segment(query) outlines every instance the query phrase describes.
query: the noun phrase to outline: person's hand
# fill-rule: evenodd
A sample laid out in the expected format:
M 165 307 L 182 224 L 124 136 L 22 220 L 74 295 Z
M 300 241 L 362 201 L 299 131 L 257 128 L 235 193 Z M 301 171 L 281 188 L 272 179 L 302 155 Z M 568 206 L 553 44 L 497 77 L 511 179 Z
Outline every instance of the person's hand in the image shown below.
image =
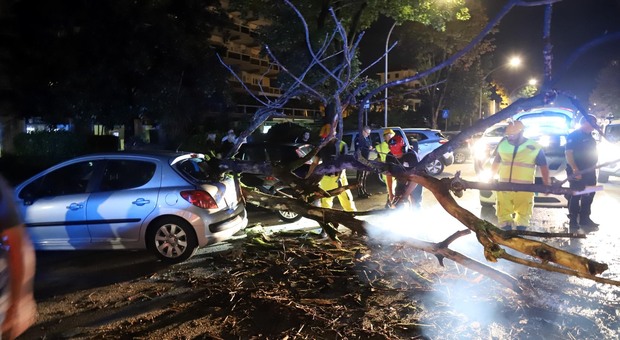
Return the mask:
M 580 180 L 582 179 L 582 176 L 579 170 L 575 170 L 577 171 L 574 171 L 573 176 L 575 179 Z

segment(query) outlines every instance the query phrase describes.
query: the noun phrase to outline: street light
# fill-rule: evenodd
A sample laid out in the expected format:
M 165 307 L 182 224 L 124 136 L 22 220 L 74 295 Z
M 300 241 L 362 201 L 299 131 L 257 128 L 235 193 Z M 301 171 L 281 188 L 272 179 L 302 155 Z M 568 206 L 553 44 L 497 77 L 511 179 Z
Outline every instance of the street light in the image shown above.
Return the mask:
M 500 69 L 506 67 L 514 68 L 518 68 L 521 64 L 521 59 L 517 56 L 513 56 L 515 57 L 510 58 L 509 62 L 505 64 L 499 66 L 495 68 L 490 71 L 482 78 L 482 82 L 480 87 L 479 100 L 479 119 L 482 119 L 482 102 L 483 90 L 486 80 L 491 74 Z
M 385 63 L 384 84 L 388 84 L 388 54 L 389 56 L 388 46 L 390 37 L 393 30 L 397 24 L 397 22 L 394 22 L 389 31 L 386 39 L 385 46 Z M 388 88 L 386 87 L 384 91 L 384 127 L 387 127 L 388 103 Z

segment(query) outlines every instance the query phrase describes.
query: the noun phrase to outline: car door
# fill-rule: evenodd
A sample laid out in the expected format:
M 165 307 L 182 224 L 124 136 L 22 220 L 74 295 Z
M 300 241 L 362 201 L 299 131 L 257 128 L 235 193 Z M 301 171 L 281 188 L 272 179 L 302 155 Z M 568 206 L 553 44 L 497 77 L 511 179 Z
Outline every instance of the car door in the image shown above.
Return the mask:
M 88 220 L 88 227 L 93 243 L 104 243 L 115 244 L 127 241 L 138 241 L 142 224 L 147 217 L 156 207 L 161 183 L 161 170 L 154 161 L 126 159 L 107 159 L 105 164 L 101 181 L 89 198 L 86 216 Z
M 34 244 L 37 249 L 80 249 L 88 246 L 90 242 L 90 236 L 87 226 L 87 220 L 86 216 L 88 197 L 101 161 L 91 160 L 85 160 L 65 165 L 51 170 L 26 182 L 18 187 L 17 204 L 21 211 L 28 232 Z

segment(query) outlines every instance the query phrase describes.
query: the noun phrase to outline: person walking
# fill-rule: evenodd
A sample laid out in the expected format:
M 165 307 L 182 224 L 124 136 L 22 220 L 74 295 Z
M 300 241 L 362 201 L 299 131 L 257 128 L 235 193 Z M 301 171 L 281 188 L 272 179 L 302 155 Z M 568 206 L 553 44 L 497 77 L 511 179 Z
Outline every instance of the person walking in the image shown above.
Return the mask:
M 499 182 L 504 183 L 533 184 L 535 180 L 536 166 L 540 168 L 544 185 L 550 185 L 549 170 L 544 151 L 538 143 L 523 136 L 525 126 L 519 121 L 512 121 L 506 129 L 505 136 L 498 145 L 496 150 L 497 154 L 492 165 L 493 178 L 499 172 Z M 504 229 L 511 230 L 514 226 L 519 230 L 525 229 L 529 226 L 533 210 L 533 204 L 534 192 L 498 191 L 496 209 L 498 220 L 498 225 Z
M 565 146 L 565 154 L 568 165 L 566 170 L 570 188 L 579 191 L 583 190 L 588 186 L 594 186 L 597 182 L 596 170 L 595 168 L 598 161 L 597 144 L 591 133 L 597 125 L 597 120 L 595 116 L 587 114 L 583 116 L 580 121 L 580 127 L 567 136 L 567 142 Z M 590 219 L 591 207 L 594 198 L 595 192 L 591 192 L 580 195 L 568 195 L 569 225 L 569 229 L 579 229 L 579 227 L 587 229 L 597 229 L 599 224 L 594 222 Z
M 354 142 L 356 152 L 358 150 L 359 150 L 363 158 L 368 160 L 371 150 L 374 150 L 372 143 L 369 136 L 372 129 L 368 126 L 363 126 L 362 133 L 357 136 Z M 368 171 L 361 170 L 357 170 L 357 176 L 356 176 L 358 187 L 358 198 L 367 198 L 372 195 L 369 194 L 366 187 L 367 183 Z
M 322 176 L 318 186 L 325 191 L 329 191 L 340 187 L 347 186 L 348 182 L 346 174 L 346 170 L 342 170 Z M 338 143 L 336 139 L 332 139 L 329 143 L 322 148 L 319 153 L 320 157 L 324 162 L 335 159 L 338 153 L 342 154 L 345 150 L 346 143 L 341 141 Z M 348 188 L 337 195 L 340 204 L 345 211 L 357 211 L 351 191 Z M 332 208 L 333 204 L 334 196 L 321 198 L 319 206 L 326 208 Z M 330 128 L 323 128 L 321 134 L 321 138 L 326 139 L 331 131 Z
M 4 178 L 0 175 L 0 235 L 2 239 L 2 247 L 0 247 L 0 319 L 2 326 L 1 339 L 14 339 L 26 330 L 33 323 L 36 316 L 36 305 L 33 297 L 32 284 L 34 279 L 35 263 L 35 254 L 30 240 L 24 231 L 24 227 L 14 202 L 12 191 Z

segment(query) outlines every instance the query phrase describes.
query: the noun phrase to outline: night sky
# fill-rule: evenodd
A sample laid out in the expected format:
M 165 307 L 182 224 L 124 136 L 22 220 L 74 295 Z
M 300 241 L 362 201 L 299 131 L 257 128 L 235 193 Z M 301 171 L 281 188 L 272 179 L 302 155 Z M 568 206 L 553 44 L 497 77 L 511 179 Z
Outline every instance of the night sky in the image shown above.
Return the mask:
M 564 75 L 559 74 L 570 56 L 582 45 L 605 34 L 620 32 L 620 0 L 565 0 L 553 5 L 551 33 L 553 60 L 552 76 L 558 81 L 556 88 L 573 93 L 585 104 L 596 83 L 596 78 L 600 69 L 613 59 L 620 59 L 620 40 L 606 43 L 588 51 L 575 61 Z M 542 80 L 544 71 L 543 56 L 543 22 L 545 6 L 516 8 L 503 19 L 498 26 L 499 32 L 496 36 L 495 64 L 499 65 L 513 54 L 520 54 L 524 60 L 524 67 L 518 72 L 509 73 L 509 71 L 494 75 L 507 86 L 518 87 L 532 77 Z M 507 1 L 487 0 L 490 18 Z
M 596 78 L 600 69 L 613 59 L 620 59 L 620 40 L 607 43 L 587 52 L 572 65 L 562 77 L 559 72 L 573 52 L 582 45 L 607 33 L 620 32 L 620 0 L 564 0 L 553 5 L 551 35 L 553 57 L 552 76 L 559 82 L 553 87 L 575 94 L 585 105 L 596 82 Z M 494 72 L 491 77 L 503 84 L 510 91 L 525 84 L 532 77 L 542 80 L 544 68 L 543 57 L 543 22 L 545 6 L 514 8 L 498 25 L 499 32 L 494 36 L 497 47 L 494 54 L 495 66 L 501 65 L 514 55 L 519 55 L 525 64 L 517 71 L 512 71 L 506 68 Z M 381 56 L 384 50 L 387 33 L 393 21 L 389 19 L 381 19 L 366 32 L 362 49 L 362 60 L 365 64 Z M 491 19 L 508 1 L 502 0 L 483 0 L 488 9 L 488 15 Z M 402 66 L 404 57 L 398 55 L 398 51 L 394 50 L 389 59 L 390 71 Z M 382 60 L 372 72 L 383 72 L 384 63 Z M 390 42 L 395 41 L 396 31 L 391 36 Z

